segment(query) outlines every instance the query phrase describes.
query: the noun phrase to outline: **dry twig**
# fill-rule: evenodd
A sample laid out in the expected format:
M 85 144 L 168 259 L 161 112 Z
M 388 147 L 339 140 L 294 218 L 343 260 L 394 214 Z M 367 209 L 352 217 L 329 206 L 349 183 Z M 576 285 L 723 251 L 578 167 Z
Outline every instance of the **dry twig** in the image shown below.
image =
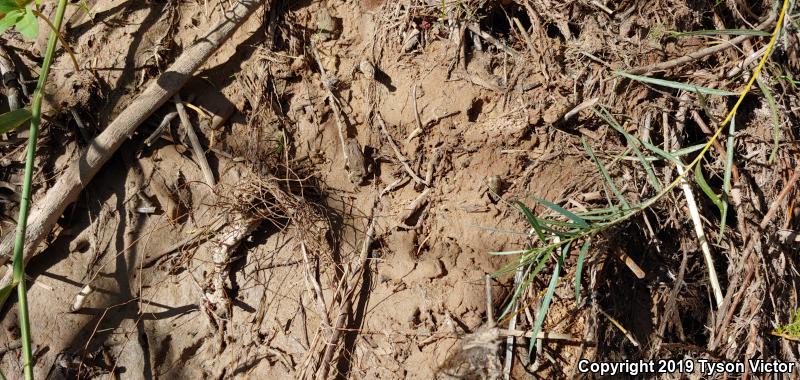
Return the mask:
M 175 94 L 173 98 L 175 103 L 177 112 L 186 131 L 197 163 L 200 167 L 204 175 L 206 184 L 210 187 L 213 188 L 216 184 L 214 175 L 206 158 L 204 149 L 203 148 L 185 109 L 184 105 L 179 94 Z
M 51 230 L 68 205 L 75 201 L 84 187 L 117 150 L 152 113 L 171 98 L 200 66 L 206 63 L 208 59 L 263 2 L 254 0 L 238 0 L 225 15 L 220 23 L 211 27 L 205 35 L 197 39 L 195 44 L 187 48 L 163 75 L 156 80 L 107 126 L 103 132 L 91 141 L 87 150 L 73 160 L 56 183 L 37 204 L 29 219 L 25 245 L 27 252 L 24 260 L 29 261 L 37 252 L 38 245 Z M 11 257 L 7 255 L 11 250 L 15 237 L 10 233 L 0 244 L 0 264 L 5 264 Z M 10 270 L 0 282 L 0 288 L 10 284 L 11 276 Z

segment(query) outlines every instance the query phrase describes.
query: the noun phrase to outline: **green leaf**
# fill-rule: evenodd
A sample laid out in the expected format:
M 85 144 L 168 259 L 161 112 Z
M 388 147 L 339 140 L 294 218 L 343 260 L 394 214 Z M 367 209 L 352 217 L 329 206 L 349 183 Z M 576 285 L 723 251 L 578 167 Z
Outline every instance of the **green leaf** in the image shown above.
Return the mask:
M 740 36 L 738 35 L 759 36 L 770 36 L 772 35 L 768 32 L 760 30 L 746 29 L 721 29 L 717 30 L 702 30 L 683 32 L 679 32 L 673 31 L 669 33 L 676 37 L 689 36 L 703 36 L 726 35 L 733 35 Z
M 733 92 L 688 84 L 650 77 L 631 74 L 621 71 L 615 71 L 615 74 L 621 76 L 644 83 L 660 86 L 696 93 L 711 95 L 728 96 L 737 96 L 741 94 Z
M 13 291 L 15 287 L 15 283 L 12 283 L 0 289 L 0 308 L 2 308 L 6 301 Z
M 5 15 L 0 21 L 0 34 L 3 33 L 11 27 L 16 24 L 18 20 L 22 17 L 24 11 L 18 10 L 12 10 Z
M 594 154 L 591 148 L 584 138 L 581 139 L 585 149 L 591 158 L 595 163 L 602 175 L 606 183 L 614 194 L 616 195 L 624 209 L 630 209 L 630 206 L 616 186 L 610 176 L 607 170 L 603 164 L 597 158 Z
M 580 303 L 581 298 L 580 296 L 581 284 L 582 272 L 584 264 L 585 257 L 591 244 L 591 240 L 587 239 L 581 248 L 577 261 L 575 279 L 575 298 L 577 303 Z
M 581 228 L 589 228 L 589 225 L 586 221 L 575 214 L 565 209 L 558 205 L 543 199 L 536 198 L 535 197 L 536 201 L 568 218 L 574 222 Z
M 13 0 L 0 0 L 0 13 L 8 13 L 14 10 L 16 10 L 20 8 Z
M 0 115 L 0 133 L 6 133 L 19 127 L 31 119 L 31 113 L 26 109 L 17 109 Z
M 528 207 L 521 202 L 516 200 L 516 203 L 523 213 L 531 226 L 532 226 L 534 230 L 541 242 L 546 242 L 545 237 L 542 231 L 542 227 L 538 222 L 536 218 Z
M 559 278 L 559 274 L 563 258 L 557 261 L 555 267 L 541 305 L 536 314 L 536 318 L 531 337 L 529 348 L 529 356 L 533 351 L 534 346 L 537 340 L 538 335 L 541 330 L 543 323 L 553 297 Z
M 39 33 L 39 29 L 38 20 L 36 16 L 31 9 L 27 9 L 23 17 L 18 21 L 16 25 L 16 29 L 25 37 L 29 39 L 35 39 Z
M 657 192 L 661 190 L 661 186 L 660 182 L 656 176 L 650 163 L 645 158 L 638 145 L 643 143 L 641 140 L 629 134 L 613 117 L 605 108 L 601 107 L 599 112 L 597 109 L 593 109 L 594 113 L 604 119 L 607 123 L 624 136 L 628 144 L 634 151 L 638 159 L 641 163 L 646 172 L 649 182 Z
M 701 189 L 716 206 L 722 211 L 722 202 L 718 196 L 706 181 L 703 175 L 702 170 L 702 165 L 698 164 L 694 171 L 695 179 Z

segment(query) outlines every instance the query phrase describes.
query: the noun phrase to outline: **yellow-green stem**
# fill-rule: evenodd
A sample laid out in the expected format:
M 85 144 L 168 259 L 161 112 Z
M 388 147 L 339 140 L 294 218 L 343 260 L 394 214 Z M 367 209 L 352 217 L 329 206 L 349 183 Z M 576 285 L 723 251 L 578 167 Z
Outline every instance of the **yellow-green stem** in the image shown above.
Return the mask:
M 45 54 L 41 72 L 31 103 L 31 123 L 27 148 L 24 177 L 13 257 L 13 283 L 17 284 L 19 307 L 19 323 L 22 347 L 24 379 L 33 380 L 33 362 L 29 319 L 24 268 L 25 264 L 23 255 L 28 215 L 29 214 L 31 191 L 36 147 L 41 119 L 41 108 L 44 89 L 58 39 L 58 32 L 61 26 L 66 6 L 68 0 L 59 0 L 58 6 L 55 17 L 54 28 L 51 32 Z

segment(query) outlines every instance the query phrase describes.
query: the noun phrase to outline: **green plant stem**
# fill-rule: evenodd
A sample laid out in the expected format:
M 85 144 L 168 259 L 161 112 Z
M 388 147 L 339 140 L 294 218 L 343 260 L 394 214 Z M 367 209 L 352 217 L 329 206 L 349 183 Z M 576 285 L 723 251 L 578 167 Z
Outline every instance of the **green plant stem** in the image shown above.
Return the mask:
M 41 121 L 41 108 L 44 89 L 58 39 L 58 33 L 60 29 L 68 0 L 59 0 L 58 6 L 55 17 L 54 28 L 51 32 L 45 54 L 41 72 L 32 100 L 31 109 L 31 122 L 28 141 L 23 184 L 13 257 L 13 283 L 17 284 L 19 307 L 19 321 L 22 347 L 24 379 L 33 380 L 33 361 L 27 299 L 23 256 L 27 222 L 29 211 L 36 147 Z

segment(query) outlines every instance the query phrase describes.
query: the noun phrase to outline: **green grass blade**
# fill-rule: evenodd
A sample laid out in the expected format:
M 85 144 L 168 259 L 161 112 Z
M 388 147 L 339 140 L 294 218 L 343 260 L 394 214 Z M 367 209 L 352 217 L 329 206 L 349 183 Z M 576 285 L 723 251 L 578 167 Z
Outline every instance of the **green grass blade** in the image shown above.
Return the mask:
M 530 267 L 534 261 L 538 260 L 536 267 L 524 277 L 524 279 L 515 290 L 512 300 L 507 304 L 501 316 L 504 317 L 513 307 L 513 305 L 517 303 L 523 292 L 523 291 L 527 289 L 545 265 L 549 256 L 549 251 L 542 251 L 544 250 L 538 252 L 532 260 L 528 260 L 526 263 L 520 264 Z
M 614 118 L 605 108 L 601 107 L 599 112 L 597 109 L 593 109 L 594 113 L 605 120 L 613 128 L 624 136 L 629 146 L 633 149 L 636 156 L 645 170 L 650 183 L 657 192 L 661 190 L 661 186 L 660 182 L 655 175 L 654 171 L 650 163 L 647 162 L 639 147 L 642 141 L 628 133 Z
M 772 35 L 768 32 L 760 30 L 746 29 L 721 29 L 717 30 L 702 30 L 682 32 L 673 31 L 669 32 L 672 36 L 676 37 L 693 36 L 708 36 L 725 35 L 738 36 L 742 35 L 753 36 L 768 36 Z
M 500 314 L 500 318 L 504 318 L 514 307 L 519 299 L 522 295 L 522 293 L 532 281 L 531 277 L 529 276 L 531 267 L 531 264 L 527 264 L 524 273 L 520 282 L 514 290 L 514 294 L 511 295 L 511 298 L 503 309 L 503 310 Z M 514 264 L 511 268 L 518 268 L 521 264 Z
M 654 150 L 650 148 L 650 146 L 654 147 L 663 153 L 665 155 L 659 154 L 659 157 L 645 156 L 644 159 L 648 161 L 656 161 L 665 160 L 669 161 L 678 160 L 678 158 L 698 151 L 704 148 L 706 144 L 699 144 L 680 149 L 672 152 L 666 152 L 655 146 L 651 144 L 641 141 L 644 146 L 649 150 Z M 632 159 L 639 159 L 637 158 L 629 158 Z
M 549 225 L 561 227 L 576 228 L 577 226 L 575 223 L 571 222 L 557 220 L 549 219 L 538 219 L 544 229 L 547 229 L 547 225 Z
M 556 204 L 543 199 L 536 198 L 536 201 L 566 217 L 574 222 L 578 226 L 582 228 L 589 228 L 589 225 L 586 221 L 575 214 L 567 210 Z
M 694 176 L 697 183 L 701 189 L 712 202 L 722 211 L 722 202 L 717 194 L 713 190 L 707 182 L 704 177 L 702 170 L 702 165 L 698 164 L 694 171 Z
M 520 201 L 516 201 L 516 203 L 526 218 L 529 223 L 532 227 L 540 240 L 540 241 L 545 242 L 545 237 L 542 230 L 542 227 L 535 216 L 527 206 Z
M 591 209 L 586 212 L 578 213 L 577 215 L 586 220 L 596 220 L 600 218 L 604 219 L 618 214 L 619 210 L 611 208 L 606 208 L 602 209 Z
M 582 272 L 584 264 L 585 257 L 591 244 L 591 240 L 587 239 L 581 247 L 577 261 L 576 267 L 575 280 L 575 298 L 577 303 L 580 303 L 581 299 L 580 295 L 581 287 Z
M 31 99 L 31 117 L 25 163 L 22 191 L 13 254 L 13 263 L 12 276 L 17 284 L 18 304 L 18 316 L 20 332 L 20 340 L 22 344 L 22 355 L 23 377 L 27 380 L 33 380 L 33 361 L 29 313 L 28 309 L 25 278 L 25 261 L 23 256 L 28 215 L 29 211 L 37 141 L 41 122 L 41 109 L 44 92 L 51 65 L 54 57 L 59 34 L 68 0 L 59 0 L 54 17 L 54 27 L 49 36 L 36 88 Z M 38 22 L 34 14 L 32 19 L 38 31 Z
M 12 282 L 12 283 L 1 289 L 0 290 L 0 305 L 4 305 L 5 302 L 11 294 L 16 286 L 14 282 Z
M 728 96 L 738 96 L 739 93 L 700 86 L 692 85 L 678 82 L 638 75 L 630 74 L 623 71 L 615 71 L 615 74 L 633 80 L 653 85 L 671 88 L 689 92 L 709 95 Z
M 761 77 L 757 78 L 757 83 L 764 97 L 767 101 L 768 106 L 770 110 L 770 114 L 772 123 L 773 139 L 773 145 L 768 162 L 773 163 L 779 146 L 781 133 L 780 128 L 781 122 L 776 101 L 767 83 Z
M 679 158 L 674 153 L 670 153 L 665 151 L 658 147 L 648 142 L 642 141 L 643 145 L 649 150 L 655 153 L 660 156 L 664 159 L 676 164 L 682 164 Z M 700 150 L 701 149 L 696 149 L 693 151 Z M 678 152 L 680 151 L 675 151 Z
M 591 158 L 595 163 L 602 175 L 605 181 L 608 186 L 618 199 L 623 207 L 623 209 L 629 209 L 630 206 L 620 192 L 614 183 L 609 174 L 605 166 L 597 158 L 589 145 L 583 137 L 582 142 L 585 149 Z
M 670 154 L 675 157 L 681 157 L 700 150 L 704 148 L 705 144 L 698 144 L 688 147 L 684 148 L 671 152 Z
M 15 129 L 27 122 L 31 119 L 31 113 L 26 109 L 17 109 L 0 115 L 0 133 L 6 133 Z
M 541 305 L 537 312 L 535 321 L 529 346 L 529 355 L 532 354 L 534 346 L 537 340 L 538 335 L 541 330 L 543 323 L 553 297 L 559 278 L 559 273 L 561 269 L 561 263 L 563 259 L 559 259 L 556 263 L 555 267 Z

